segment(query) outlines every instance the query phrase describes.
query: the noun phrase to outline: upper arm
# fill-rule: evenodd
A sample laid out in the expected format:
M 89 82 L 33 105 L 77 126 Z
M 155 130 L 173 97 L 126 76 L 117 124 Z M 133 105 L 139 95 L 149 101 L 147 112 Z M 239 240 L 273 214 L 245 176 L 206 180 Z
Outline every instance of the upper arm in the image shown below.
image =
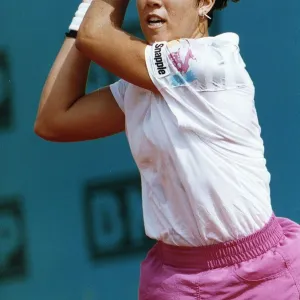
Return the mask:
M 45 139 L 60 142 L 71 142 L 89 140 L 105 137 L 124 131 L 125 127 L 125 117 L 123 112 L 116 101 L 109 87 L 105 87 L 84 96 L 79 99 L 66 111 L 56 116 L 47 130 L 47 124 L 38 126 L 35 128 L 41 128 L 40 132 L 36 133 Z M 42 115 L 40 120 L 43 120 Z
M 106 31 L 100 32 L 95 35 L 88 33 L 84 29 L 80 29 L 78 35 L 76 43 L 77 48 L 88 57 L 105 69 L 132 84 L 149 90 L 157 93 L 157 89 L 152 81 L 147 68 L 145 53 L 147 45 L 146 43 L 132 36 L 117 28 L 110 28 Z

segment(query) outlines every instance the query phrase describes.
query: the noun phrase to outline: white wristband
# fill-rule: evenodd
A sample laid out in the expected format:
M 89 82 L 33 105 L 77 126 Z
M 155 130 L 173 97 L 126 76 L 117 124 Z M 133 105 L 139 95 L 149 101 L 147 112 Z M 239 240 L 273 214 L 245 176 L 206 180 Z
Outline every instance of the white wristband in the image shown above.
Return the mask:
M 73 18 L 71 23 L 69 27 L 69 30 L 78 31 L 80 26 L 87 11 L 90 5 L 90 3 L 84 2 L 79 5 L 78 9 L 75 14 L 74 18 Z

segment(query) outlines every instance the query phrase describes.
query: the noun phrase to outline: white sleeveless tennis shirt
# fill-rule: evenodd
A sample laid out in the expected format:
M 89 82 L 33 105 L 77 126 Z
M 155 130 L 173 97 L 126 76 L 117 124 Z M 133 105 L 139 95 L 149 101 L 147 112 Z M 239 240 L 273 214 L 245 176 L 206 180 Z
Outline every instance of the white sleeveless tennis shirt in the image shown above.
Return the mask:
M 272 214 L 269 185 L 270 177 L 264 156 L 264 147 L 254 101 L 255 89 L 239 52 L 239 37 L 233 33 L 226 33 L 217 36 L 198 39 L 183 39 L 166 43 L 156 43 L 146 48 L 146 62 L 151 79 L 162 95 L 156 95 L 149 91 L 121 80 L 111 85 L 111 91 L 126 117 L 126 132 L 132 153 L 141 174 L 143 213 L 146 233 L 149 237 L 169 244 L 183 246 L 195 246 L 208 245 L 240 238 L 249 235 L 262 228 L 269 220 Z

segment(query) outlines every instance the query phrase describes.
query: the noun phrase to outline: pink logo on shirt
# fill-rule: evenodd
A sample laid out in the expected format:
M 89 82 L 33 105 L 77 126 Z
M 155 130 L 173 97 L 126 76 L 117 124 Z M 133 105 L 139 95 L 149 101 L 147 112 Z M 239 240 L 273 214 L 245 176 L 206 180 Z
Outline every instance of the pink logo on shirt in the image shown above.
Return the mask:
M 169 57 L 180 73 L 184 74 L 188 72 L 190 66 L 189 63 L 191 59 L 197 60 L 196 59 L 192 52 L 190 48 L 189 48 L 184 59 L 184 62 L 181 58 L 180 52 L 181 48 L 177 51 L 170 54 Z

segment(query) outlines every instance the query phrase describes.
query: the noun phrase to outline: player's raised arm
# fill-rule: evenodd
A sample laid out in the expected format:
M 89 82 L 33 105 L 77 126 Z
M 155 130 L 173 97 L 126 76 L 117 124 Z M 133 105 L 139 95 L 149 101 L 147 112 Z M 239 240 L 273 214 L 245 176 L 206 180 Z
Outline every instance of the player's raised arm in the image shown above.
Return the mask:
M 70 26 L 70 30 L 58 54 L 45 83 L 43 91 L 41 95 L 39 107 L 34 127 L 35 133 L 44 139 L 52 141 L 63 142 L 80 141 L 94 139 L 111 135 L 123 131 L 125 126 L 125 120 L 124 115 L 114 98 L 109 87 L 105 87 L 90 94 L 85 93 L 90 63 L 90 59 L 86 58 L 83 54 L 79 52 L 75 46 L 75 37 L 81 21 L 90 3 L 84 2 L 80 7 Z

